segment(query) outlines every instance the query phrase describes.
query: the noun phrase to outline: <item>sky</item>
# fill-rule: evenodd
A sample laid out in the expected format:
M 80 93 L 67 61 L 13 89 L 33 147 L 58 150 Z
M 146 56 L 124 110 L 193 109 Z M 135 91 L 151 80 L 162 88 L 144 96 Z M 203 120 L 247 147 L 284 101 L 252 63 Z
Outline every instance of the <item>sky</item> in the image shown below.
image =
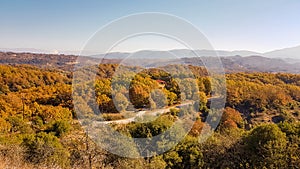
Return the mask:
M 44 1 L 36 0 L 0 0 L 0 49 L 7 48 L 21 48 L 40 49 L 54 52 L 59 51 L 80 51 L 91 37 L 102 27 L 110 22 L 124 16 L 137 13 L 148 12 L 161 12 L 177 16 L 186 20 L 194 25 L 204 34 L 215 49 L 224 50 L 249 50 L 259 52 L 265 52 L 283 48 L 291 47 L 300 45 L 300 0 L 253 0 L 249 1 L 233 0 L 211 0 L 207 1 L 195 0 L 184 1 L 174 0 L 131 0 L 127 1 L 121 0 L 92 0 L 88 1 L 80 0 L 67 0 L 63 1 L 59 0 Z M 161 43 L 150 42 L 143 45 L 157 47 L 162 50 L 172 48 L 169 42 L 157 39 Z M 134 50 L 134 44 L 141 45 L 135 49 L 143 48 L 141 44 L 136 41 L 128 42 L 129 45 L 117 48 L 115 50 L 124 51 L 129 51 Z M 173 48 L 179 47 L 174 44 Z

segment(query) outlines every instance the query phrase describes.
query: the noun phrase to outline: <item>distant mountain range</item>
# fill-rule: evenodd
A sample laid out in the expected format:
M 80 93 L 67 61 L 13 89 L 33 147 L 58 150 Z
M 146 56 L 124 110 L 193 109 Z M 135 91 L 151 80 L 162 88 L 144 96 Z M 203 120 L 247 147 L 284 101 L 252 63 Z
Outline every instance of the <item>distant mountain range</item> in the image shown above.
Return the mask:
M 165 51 L 158 51 L 144 50 L 136 52 L 131 53 L 125 52 L 115 52 L 104 54 L 90 55 L 93 57 L 104 57 L 108 59 L 123 59 L 129 56 L 132 58 L 137 58 L 154 59 L 163 57 L 167 59 L 181 58 L 190 57 L 196 57 L 195 52 L 199 56 L 215 56 L 217 55 L 221 57 L 234 56 L 261 56 L 271 58 L 280 58 L 290 63 L 295 63 L 300 62 L 300 46 L 295 47 L 280 49 L 264 53 L 242 50 L 231 51 L 219 50 L 197 50 L 193 51 L 186 49 L 180 49 Z M 20 53 L 24 52 L 31 53 L 56 54 L 79 55 L 81 51 L 56 51 L 42 50 L 31 48 L 20 48 L 14 49 L 4 48 L 0 48 L 0 51 L 5 52 L 15 52 Z
M 101 63 L 128 63 L 126 65 L 150 67 L 157 67 L 172 64 L 186 64 L 198 66 L 204 66 L 202 60 L 208 59 L 212 59 L 216 54 L 211 51 L 204 51 L 202 50 L 196 51 L 197 55 L 207 55 L 200 57 L 195 57 L 195 54 L 189 50 L 172 50 L 170 51 L 141 51 L 134 53 L 110 53 L 106 55 L 86 56 L 82 57 L 81 62 L 96 63 L 94 62 L 100 58 L 104 58 Z M 238 55 L 229 56 L 226 54 L 236 54 L 224 52 L 225 56 L 220 57 L 224 68 L 227 73 L 236 72 L 277 72 L 300 73 L 300 62 L 294 62 L 292 63 L 283 59 L 277 58 L 269 58 L 255 55 L 242 57 Z M 44 54 L 28 53 L 0 52 L 0 64 L 27 64 L 45 68 L 59 69 L 68 71 L 72 71 L 75 65 L 83 64 L 77 61 L 78 56 L 72 55 Z M 220 56 L 221 52 L 218 51 Z M 248 53 L 245 50 L 244 53 Z
M 298 46 L 294 47 L 288 48 L 276 50 L 262 54 L 262 56 L 264 56 L 274 58 L 284 58 L 288 59 L 295 60 L 299 61 L 300 59 L 300 46 Z
M 108 53 L 106 54 L 92 55 L 92 57 L 98 57 L 110 59 L 120 59 L 129 58 L 150 59 L 158 59 L 165 58 L 163 59 L 185 58 L 190 58 L 200 56 L 218 56 L 222 57 L 235 56 L 240 56 L 244 57 L 249 56 L 260 56 L 270 58 L 280 58 L 284 60 L 289 63 L 300 63 L 300 46 L 296 46 L 298 47 L 289 48 L 263 53 L 254 52 L 250 51 L 242 50 L 235 51 L 213 50 L 196 50 L 194 51 L 186 49 L 180 49 L 165 51 L 156 51 L 146 50 L 134 52 L 135 53 L 117 52 Z
M 8 52 L 23 53 L 27 53 L 44 54 L 57 54 L 74 55 L 79 55 L 80 53 L 80 51 L 65 51 L 51 50 L 47 50 L 32 48 L 0 48 L 0 52 Z
M 218 56 L 223 57 L 230 56 L 234 56 L 238 55 L 239 56 L 243 56 L 260 55 L 259 53 L 248 51 L 236 51 L 208 50 L 197 50 L 179 49 L 175 49 L 177 50 L 162 51 L 148 50 L 144 50 L 131 53 L 121 52 L 115 52 L 104 54 L 92 55 L 92 57 L 98 57 L 110 59 L 123 59 L 129 57 L 127 58 L 142 59 L 166 59 L 185 58 L 189 58 L 201 56 Z

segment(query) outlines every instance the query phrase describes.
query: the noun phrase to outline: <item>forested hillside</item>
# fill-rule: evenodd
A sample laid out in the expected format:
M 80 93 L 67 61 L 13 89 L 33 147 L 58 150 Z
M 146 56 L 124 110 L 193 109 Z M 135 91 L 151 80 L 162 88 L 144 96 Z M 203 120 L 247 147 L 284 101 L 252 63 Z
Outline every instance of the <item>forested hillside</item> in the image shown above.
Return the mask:
M 259 168 L 296 168 L 300 166 L 300 75 L 283 73 L 234 73 L 226 75 L 227 93 L 226 106 L 220 123 L 215 133 L 203 143 L 198 143 L 198 137 L 203 127 L 209 125 L 204 122 L 209 110 L 209 99 L 211 95 L 211 80 L 204 68 L 190 65 L 186 67 L 191 70 L 192 75 L 179 70 L 184 68 L 175 65 L 174 72 L 177 71 L 173 77 L 164 71 L 153 69 L 141 70 L 132 80 L 128 91 L 119 86 L 119 93 L 113 93 L 111 86 L 122 79 L 114 79 L 113 75 L 117 68 L 118 64 L 102 64 L 95 68 L 97 75 L 96 81 L 92 84 L 95 88 L 96 102 L 106 120 L 112 120 L 125 118 L 123 113 L 132 109 L 152 109 L 166 107 L 179 104 L 185 99 L 196 97 L 201 97 L 193 126 L 187 136 L 175 147 L 163 154 L 147 158 L 131 159 L 116 156 L 102 149 L 86 136 L 78 121 L 72 101 L 72 73 L 66 69 L 43 68 L 25 65 L 0 65 L 0 168 L 85 168 L 148 168 L 152 169 L 161 168 Z M 172 109 L 168 112 L 163 114 L 155 120 L 147 123 L 139 123 L 117 124 L 111 125 L 117 130 L 131 137 L 151 137 L 159 134 L 172 126 L 181 113 L 178 109 Z M 180 91 L 179 85 L 186 86 L 186 91 Z M 199 95 L 195 96 L 189 90 L 196 90 Z M 113 105 L 113 94 L 117 99 L 117 104 Z M 141 69 L 136 67 L 131 69 Z M 128 103 L 132 103 L 132 108 Z

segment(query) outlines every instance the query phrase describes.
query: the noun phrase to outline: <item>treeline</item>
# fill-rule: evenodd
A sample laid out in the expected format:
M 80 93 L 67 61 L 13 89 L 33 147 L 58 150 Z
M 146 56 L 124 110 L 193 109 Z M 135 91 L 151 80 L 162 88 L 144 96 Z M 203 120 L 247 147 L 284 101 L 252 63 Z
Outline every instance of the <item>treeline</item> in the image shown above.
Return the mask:
M 227 81 L 227 101 L 221 121 L 215 133 L 204 143 L 198 143 L 198 137 L 204 127 L 209 127 L 204 121 L 208 111 L 207 99 L 211 96 L 211 83 L 206 71 L 201 67 L 178 67 L 174 66 L 166 67 L 164 71 L 156 69 L 142 70 L 138 68 L 125 68 L 130 71 L 138 73 L 128 77 L 115 74 L 120 68 L 114 64 L 104 64 L 95 68 L 97 75 L 96 81 L 90 85 L 95 86 L 96 104 L 103 112 L 112 113 L 129 110 L 133 108 L 157 108 L 176 104 L 199 96 L 202 102 L 194 119 L 195 123 L 191 122 L 193 126 L 187 136 L 175 147 L 163 154 L 149 158 L 133 159 L 119 157 L 96 146 L 85 134 L 78 122 L 72 101 L 71 79 L 72 73 L 52 70 L 40 69 L 30 66 L 0 66 L 0 168 L 12 167 L 17 168 L 140 168 L 296 168 L 300 165 L 300 126 L 299 121 L 300 75 L 286 74 L 254 73 L 238 73 L 226 75 Z M 174 109 L 162 115 L 154 121 L 146 123 L 134 123 L 114 125 L 115 129 L 131 137 L 152 137 L 166 131 L 182 114 L 189 113 L 189 110 L 181 111 Z M 164 142 L 157 142 L 157 147 Z M 87 109 L 93 110 L 85 104 Z M 192 91 L 197 91 L 197 96 Z M 114 93 L 115 88 L 119 92 Z M 113 104 L 114 98 L 117 104 Z M 180 89 L 180 85 L 185 87 Z

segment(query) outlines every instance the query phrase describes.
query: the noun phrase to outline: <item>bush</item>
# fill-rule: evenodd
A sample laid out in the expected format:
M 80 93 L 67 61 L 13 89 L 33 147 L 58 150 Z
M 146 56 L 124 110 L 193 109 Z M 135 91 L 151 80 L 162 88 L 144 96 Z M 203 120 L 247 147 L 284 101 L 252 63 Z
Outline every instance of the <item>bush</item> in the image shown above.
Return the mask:
M 8 122 L 10 123 L 11 129 L 10 127 L 11 132 L 29 133 L 32 133 L 33 132 L 30 126 L 30 125 L 25 122 L 24 121 L 22 118 L 16 116 L 12 116 L 8 118 Z
M 55 136 L 60 137 L 69 132 L 71 128 L 71 126 L 69 122 L 62 120 L 57 120 L 59 121 L 55 121 L 53 125 L 51 126 L 49 131 L 54 133 Z
M 57 137 L 56 137 L 51 134 L 49 134 L 42 132 L 41 133 L 28 135 L 24 137 L 22 145 L 25 149 L 25 159 L 31 163 L 49 167 L 50 166 L 54 167 L 55 166 L 59 166 L 62 168 L 67 168 L 69 164 L 68 158 L 69 154 L 59 141 Z

